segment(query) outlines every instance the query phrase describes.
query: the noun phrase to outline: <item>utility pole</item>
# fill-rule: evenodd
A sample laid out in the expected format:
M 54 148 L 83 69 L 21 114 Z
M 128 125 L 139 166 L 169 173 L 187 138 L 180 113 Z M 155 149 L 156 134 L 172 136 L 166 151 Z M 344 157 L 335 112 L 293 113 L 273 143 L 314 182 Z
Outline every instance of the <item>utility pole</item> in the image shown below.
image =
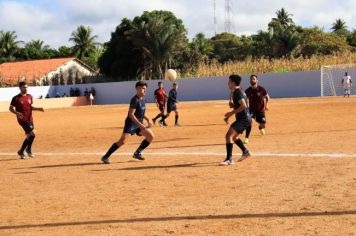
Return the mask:
M 231 19 L 232 11 L 232 5 L 231 0 L 225 0 L 225 32 L 231 33 L 231 27 L 232 23 Z

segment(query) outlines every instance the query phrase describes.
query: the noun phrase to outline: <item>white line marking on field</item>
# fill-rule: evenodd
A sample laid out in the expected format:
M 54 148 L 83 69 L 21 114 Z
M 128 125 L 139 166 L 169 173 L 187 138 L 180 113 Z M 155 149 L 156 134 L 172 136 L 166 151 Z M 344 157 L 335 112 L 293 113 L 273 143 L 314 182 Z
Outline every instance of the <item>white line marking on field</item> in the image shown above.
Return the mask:
M 338 158 L 345 158 L 356 157 L 356 153 L 276 153 L 260 152 L 252 153 L 252 156 L 265 157 L 317 157 Z M 144 155 L 155 156 L 224 156 L 227 154 L 225 153 L 201 152 L 145 152 Z M 37 153 L 34 153 L 38 156 L 99 156 L 104 155 L 104 153 L 88 152 L 69 152 L 65 153 L 65 152 L 60 153 L 54 152 L 41 152 Z M 118 156 L 131 156 L 133 152 L 120 152 L 112 154 Z M 17 156 L 17 153 L 10 153 L 0 152 L 0 156 Z M 239 155 L 238 153 L 234 155 Z

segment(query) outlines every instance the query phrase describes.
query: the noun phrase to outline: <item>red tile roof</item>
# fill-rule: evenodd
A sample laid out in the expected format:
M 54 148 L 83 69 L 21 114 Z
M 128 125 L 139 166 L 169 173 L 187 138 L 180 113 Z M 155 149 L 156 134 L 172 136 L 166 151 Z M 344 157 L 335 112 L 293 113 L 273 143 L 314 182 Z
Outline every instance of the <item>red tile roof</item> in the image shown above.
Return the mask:
M 9 85 L 12 84 L 14 85 L 18 83 L 18 80 L 26 78 L 27 82 L 30 83 L 36 78 L 40 78 L 55 70 L 59 67 L 68 62 L 76 58 L 58 58 L 60 59 L 55 59 L 35 60 L 19 62 L 11 62 L 0 64 L 0 78 L 4 78 L 5 80 L 4 82 Z

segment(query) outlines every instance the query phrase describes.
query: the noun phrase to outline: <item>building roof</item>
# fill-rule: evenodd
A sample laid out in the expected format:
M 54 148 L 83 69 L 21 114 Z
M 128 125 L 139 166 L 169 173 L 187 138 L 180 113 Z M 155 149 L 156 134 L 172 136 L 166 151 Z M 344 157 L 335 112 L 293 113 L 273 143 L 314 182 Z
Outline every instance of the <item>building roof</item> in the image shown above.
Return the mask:
M 54 59 L 36 60 L 16 62 L 9 62 L 0 64 L 0 78 L 4 78 L 6 84 L 17 84 L 19 80 L 26 79 L 28 83 L 31 83 L 34 79 L 42 77 L 48 75 L 51 71 L 55 71 L 59 67 L 73 60 L 77 61 L 79 63 L 84 66 L 91 71 L 94 71 L 92 69 L 79 60 L 74 58 L 60 58 L 58 59 Z

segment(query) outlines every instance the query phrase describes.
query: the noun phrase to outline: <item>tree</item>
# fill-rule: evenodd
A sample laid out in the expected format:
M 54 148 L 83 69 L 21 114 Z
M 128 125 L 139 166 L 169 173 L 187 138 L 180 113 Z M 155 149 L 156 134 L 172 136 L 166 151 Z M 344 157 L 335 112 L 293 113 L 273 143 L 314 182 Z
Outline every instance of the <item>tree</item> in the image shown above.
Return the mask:
M 49 45 L 45 45 L 44 41 L 40 40 L 32 40 L 31 42 L 27 43 L 25 47 L 28 48 L 34 49 L 40 51 L 42 51 L 50 49 L 50 46 Z
M 176 18 L 173 13 L 166 11 L 153 11 L 151 12 L 144 12 L 142 16 L 136 17 L 133 21 L 133 29 L 129 31 L 127 35 L 132 42 L 136 49 L 141 50 L 143 56 L 146 62 L 143 71 L 146 79 L 152 78 L 155 79 L 163 79 L 163 68 L 167 69 L 169 67 L 173 64 L 174 57 L 183 46 L 183 44 L 187 45 L 188 41 L 186 37 L 186 31 L 181 20 Z M 152 72 L 148 74 L 147 72 Z
M 284 8 L 282 8 L 276 12 L 277 18 L 272 18 L 271 24 L 277 23 L 283 26 L 283 27 L 287 27 L 291 25 L 294 25 L 294 23 L 291 17 L 292 15 L 293 14 L 289 14 Z
M 337 19 L 336 19 L 334 23 L 333 23 L 331 28 L 332 32 L 346 40 L 350 33 L 347 28 L 346 22 L 343 19 L 339 18 Z
M 58 49 L 58 53 L 59 57 L 65 58 L 66 57 L 72 57 L 73 55 L 72 49 L 70 47 L 64 46 L 60 46 Z
M 204 37 L 206 36 L 202 33 L 198 33 L 192 41 L 191 46 L 195 48 L 200 54 L 208 56 L 212 54 L 213 48 L 213 46 L 210 40 Z
M 322 32 L 318 30 L 312 29 L 303 29 L 301 36 L 300 44 L 299 44 L 297 52 L 296 51 L 297 56 L 311 57 L 313 55 L 329 55 L 342 52 L 348 51 L 349 47 L 345 40 L 336 35 L 332 33 L 328 33 Z
M 353 47 L 354 52 L 356 49 L 356 29 L 354 29 L 349 35 L 347 39 L 348 44 Z
M 78 56 L 79 59 L 81 59 L 88 56 L 95 51 L 97 43 L 95 41 L 98 36 L 94 35 L 92 35 L 92 30 L 89 26 L 87 27 L 86 27 L 82 25 L 76 28 L 76 30 L 72 32 L 71 36 L 72 37 L 68 40 L 71 41 L 75 44 L 72 48 L 73 53 Z
M 240 37 L 234 34 L 228 33 L 225 32 L 217 35 L 211 38 L 211 41 L 214 49 L 213 53 L 212 58 L 216 58 L 220 62 L 225 62 L 230 60 L 234 61 L 235 60 L 243 60 L 252 53 L 252 43 L 251 38 L 244 36 Z
M 19 44 L 23 42 L 21 41 L 17 41 L 17 36 L 15 31 L 4 31 L 6 32 L 0 31 L 0 57 L 4 57 L 8 59 L 10 59 L 19 47 Z

